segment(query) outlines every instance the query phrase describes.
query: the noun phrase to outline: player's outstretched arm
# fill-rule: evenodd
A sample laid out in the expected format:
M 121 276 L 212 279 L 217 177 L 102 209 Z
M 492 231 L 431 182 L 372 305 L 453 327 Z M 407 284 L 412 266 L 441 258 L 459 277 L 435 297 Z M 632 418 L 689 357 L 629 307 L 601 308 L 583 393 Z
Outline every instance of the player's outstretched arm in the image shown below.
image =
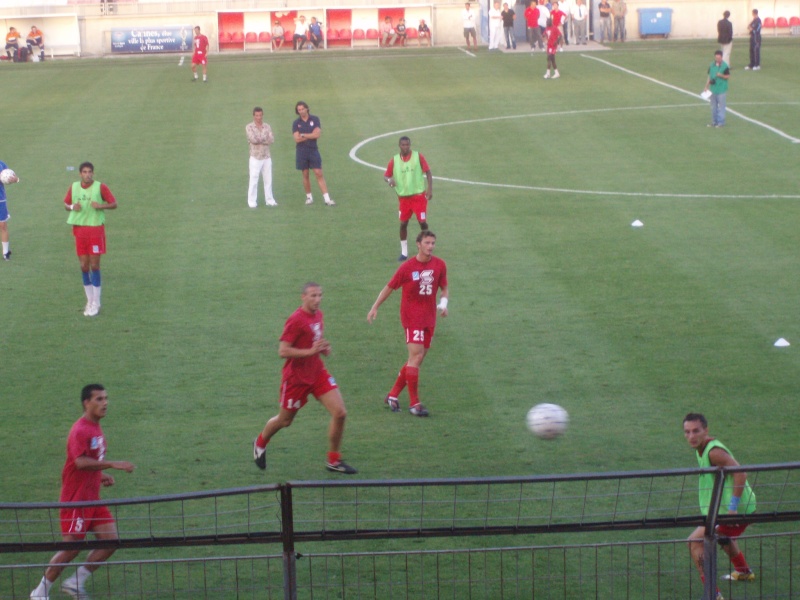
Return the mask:
M 377 318 L 378 310 L 380 306 L 391 294 L 394 290 L 387 285 L 381 291 L 378 297 L 372 307 L 368 313 L 367 318 L 368 322 L 371 323 Z

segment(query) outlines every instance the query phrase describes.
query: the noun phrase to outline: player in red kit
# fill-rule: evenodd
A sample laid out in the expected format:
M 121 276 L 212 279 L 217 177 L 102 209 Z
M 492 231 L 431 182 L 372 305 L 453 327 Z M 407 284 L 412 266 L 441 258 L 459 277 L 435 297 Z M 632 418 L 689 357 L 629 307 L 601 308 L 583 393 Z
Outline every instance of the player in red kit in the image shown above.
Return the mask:
M 203 77 L 203 81 L 207 83 L 207 56 L 209 44 L 208 38 L 202 34 L 199 25 L 194 28 L 193 46 L 194 50 L 192 58 L 192 64 L 191 68 L 193 75 L 192 82 L 196 82 L 198 78 L 197 69 L 197 65 L 202 65 Z
M 561 29 L 548 20 L 548 26 L 545 33 L 545 36 L 547 40 L 547 47 L 546 51 L 547 57 L 547 70 L 544 76 L 545 79 L 550 79 L 551 77 L 550 69 L 553 69 L 552 79 L 561 77 L 556 64 L 556 53 L 559 41 L 562 37 Z
M 381 291 L 367 316 L 368 322 L 373 322 L 377 316 L 379 306 L 397 289 L 403 287 L 400 307 L 401 323 L 405 330 L 409 361 L 401 368 L 394 385 L 384 401 L 394 413 L 400 411 L 398 396 L 408 385 L 411 415 L 425 417 L 429 415 L 428 410 L 420 403 L 418 390 L 419 370 L 432 342 L 438 310 L 445 318 L 448 314 L 448 287 L 445 261 L 433 256 L 436 240 L 435 234 L 429 230 L 419 232 L 416 241 L 418 254 L 402 264 L 389 282 Z M 437 305 L 437 296 L 441 289 L 441 297 Z
M 328 431 L 329 441 L 326 468 L 330 471 L 353 475 L 358 471 L 343 461 L 340 452 L 346 416 L 346 408 L 337 384 L 325 367 L 320 354 L 327 356 L 330 352 L 330 344 L 323 336 L 324 328 L 323 313 L 319 308 L 322 298 L 322 287 L 310 281 L 304 285 L 301 297 L 301 305 L 286 321 L 279 345 L 279 356 L 285 359 L 282 375 L 279 413 L 267 421 L 262 431 L 254 441 L 253 450 L 254 461 L 261 470 L 266 469 L 266 446 L 274 435 L 282 429 L 291 425 L 299 410 L 306 404 L 309 395 L 313 395 L 330 413 L 331 419 Z
M 71 428 L 67 442 L 67 457 L 62 473 L 62 486 L 60 502 L 79 502 L 100 500 L 100 486 L 112 486 L 115 479 L 104 471 L 112 468 L 130 473 L 136 468 L 132 463 L 125 461 L 109 461 L 105 459 L 106 443 L 99 421 L 106 416 L 109 396 L 101 384 L 89 384 L 82 389 L 81 398 L 84 414 Z M 60 518 L 63 541 L 82 541 L 90 530 L 100 540 L 118 540 L 116 524 L 109 510 L 104 506 L 60 509 Z M 113 548 L 91 550 L 87 558 L 87 565 L 79 567 L 76 573 L 61 584 L 62 591 L 76 598 L 89 598 L 84 586 L 89 576 L 115 552 Z M 63 550 L 54 555 L 40 583 L 30 594 L 31 600 L 47 600 L 53 583 L 64 570 L 64 565 L 77 557 L 81 550 Z

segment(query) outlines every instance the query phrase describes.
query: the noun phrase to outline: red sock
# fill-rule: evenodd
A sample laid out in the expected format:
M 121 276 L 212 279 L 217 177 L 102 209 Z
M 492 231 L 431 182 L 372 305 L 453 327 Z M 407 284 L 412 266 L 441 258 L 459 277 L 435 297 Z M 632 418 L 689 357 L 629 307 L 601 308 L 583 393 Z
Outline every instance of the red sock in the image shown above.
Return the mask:
M 327 454 L 327 459 L 329 464 L 333 465 L 337 463 L 341 460 L 341 454 L 338 452 L 333 452 L 329 451 Z
M 418 386 L 419 378 L 419 369 L 414 367 L 406 366 L 405 369 L 405 376 L 407 381 L 411 407 L 416 406 L 419 402 Z
M 746 573 L 750 571 L 749 565 L 747 563 L 743 552 L 741 552 L 736 556 L 731 558 L 731 562 L 737 572 Z
M 261 448 L 265 448 L 269 441 L 270 440 L 266 440 L 266 442 L 262 436 L 262 433 L 259 433 L 256 442 L 257 447 Z
M 406 371 L 407 367 L 405 364 L 401 369 L 393 386 L 388 395 L 393 398 L 398 398 L 400 394 L 406 386 L 407 383 L 406 378 Z

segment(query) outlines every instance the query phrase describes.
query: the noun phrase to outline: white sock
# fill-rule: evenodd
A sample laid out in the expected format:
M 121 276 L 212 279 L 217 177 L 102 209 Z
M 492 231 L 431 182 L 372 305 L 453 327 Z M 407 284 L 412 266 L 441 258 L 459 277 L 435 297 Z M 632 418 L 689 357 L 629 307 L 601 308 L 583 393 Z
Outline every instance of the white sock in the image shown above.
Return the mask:
M 330 197 L 329 193 L 324 193 L 323 196 L 325 202 L 330 202 Z
M 313 200 L 313 197 L 311 193 L 307 193 L 309 194 L 306 194 L 306 199 L 310 201 Z
M 196 73 L 194 73 L 194 79 L 198 79 L 198 74 Z
M 46 579 L 46 577 L 42 577 L 42 579 L 38 586 L 31 592 L 31 596 L 48 596 L 53 583 Z
M 2 242 L 2 250 L 3 254 L 7 254 L 9 251 L 9 247 L 10 243 L 8 242 Z
M 87 303 L 92 303 L 94 300 L 94 287 L 91 285 L 84 285 L 85 294 L 87 299 Z
M 78 584 L 82 586 L 85 582 L 92 574 L 92 572 L 88 570 L 85 566 L 82 566 L 77 569 L 76 573 L 76 577 Z
M 404 256 L 408 256 L 408 244 L 407 240 L 401 240 L 400 245 L 401 243 L 401 254 Z
M 95 305 L 99 307 L 101 304 L 101 286 L 92 286 L 93 288 L 93 301 Z

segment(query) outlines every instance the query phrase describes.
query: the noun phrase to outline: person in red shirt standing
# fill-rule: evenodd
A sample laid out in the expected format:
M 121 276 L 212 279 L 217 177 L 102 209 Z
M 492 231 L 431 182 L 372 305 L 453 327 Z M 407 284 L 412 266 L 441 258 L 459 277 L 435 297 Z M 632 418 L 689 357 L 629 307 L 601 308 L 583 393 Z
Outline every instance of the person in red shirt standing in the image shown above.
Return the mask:
M 426 418 L 430 413 L 420 402 L 418 393 L 419 369 L 431 345 L 436 324 L 437 310 L 445 318 L 448 314 L 448 287 L 446 265 L 443 260 L 433 256 L 436 240 L 435 233 L 425 229 L 417 237 L 418 254 L 401 265 L 387 285 L 382 289 L 367 316 L 368 322 L 372 323 L 377 317 L 379 307 L 395 290 L 402 287 L 402 294 L 400 307 L 401 323 L 405 330 L 408 358 L 407 362 L 401 369 L 394 385 L 384 401 L 394 413 L 400 411 L 398 397 L 407 384 L 410 398 L 410 414 Z M 440 289 L 441 295 L 438 305 L 436 299 Z
M 192 58 L 192 64 L 191 68 L 193 73 L 192 82 L 198 81 L 197 65 L 202 65 L 203 77 L 203 82 L 207 82 L 207 56 L 209 44 L 208 38 L 202 34 L 199 25 L 194 28 L 193 44 L 194 50 Z
M 353 475 L 358 471 L 344 462 L 341 457 L 340 449 L 346 417 L 346 408 L 337 384 L 325 367 L 320 355 L 328 356 L 330 352 L 330 344 L 324 337 L 323 313 L 319 308 L 323 295 L 321 285 L 309 281 L 303 287 L 300 306 L 286 321 L 279 345 L 279 356 L 285 359 L 282 375 L 279 413 L 269 420 L 253 443 L 254 461 L 261 470 L 266 469 L 266 447 L 272 437 L 282 429 L 291 425 L 299 410 L 306 404 L 309 395 L 313 395 L 330 413 L 331 419 L 328 432 L 329 440 L 326 468 L 330 471 Z
M 412 214 L 416 214 L 421 230 L 427 230 L 427 204 L 432 198 L 432 174 L 427 162 L 422 154 L 411 151 L 411 140 L 406 136 L 402 136 L 399 141 L 400 154 L 393 156 L 384 174 L 384 178 L 388 185 L 397 191 L 399 206 L 401 253 L 398 260 L 405 261 L 408 256 L 407 227 Z
M 560 51 L 563 51 L 566 33 L 567 15 L 566 13 L 560 10 L 558 2 L 553 2 L 553 7 L 551 12 L 552 26 L 562 30 L 562 35 L 559 41 L 559 47 Z
M 548 27 L 546 30 L 545 35 L 547 39 L 547 70 L 544 76 L 545 79 L 550 79 L 551 77 L 550 69 L 553 69 L 552 79 L 561 77 L 556 64 L 556 54 L 559 41 L 562 36 L 561 29 L 554 24 L 552 20 L 548 20 Z
M 66 450 L 67 456 L 62 472 L 62 486 L 59 503 L 80 502 L 100 500 L 100 487 L 114 485 L 114 478 L 103 471 L 114 469 L 132 473 L 136 467 L 128 461 L 108 461 L 105 457 L 107 448 L 100 422 L 106 415 L 108 406 L 108 395 L 102 384 L 89 384 L 82 389 L 81 398 L 83 413 L 81 418 L 73 424 L 68 436 Z M 90 506 L 77 508 L 64 508 L 60 510 L 62 538 L 65 542 L 82 541 L 90 530 L 100 540 L 118 540 L 117 528 L 113 516 L 105 506 Z M 91 550 L 86 560 L 87 564 L 78 568 L 75 574 L 62 582 L 62 591 L 76 598 L 90 598 L 85 589 L 85 581 L 115 552 L 114 548 Z M 30 594 L 31 600 L 47 600 L 53 584 L 65 568 L 65 564 L 74 560 L 81 550 L 63 550 L 54 555 L 40 583 Z
M 532 52 L 534 51 L 537 44 L 540 50 L 544 50 L 544 44 L 538 23 L 540 14 L 538 7 L 535 0 L 533 0 L 527 7 L 524 12 L 524 17 L 526 21 L 527 33 Z

